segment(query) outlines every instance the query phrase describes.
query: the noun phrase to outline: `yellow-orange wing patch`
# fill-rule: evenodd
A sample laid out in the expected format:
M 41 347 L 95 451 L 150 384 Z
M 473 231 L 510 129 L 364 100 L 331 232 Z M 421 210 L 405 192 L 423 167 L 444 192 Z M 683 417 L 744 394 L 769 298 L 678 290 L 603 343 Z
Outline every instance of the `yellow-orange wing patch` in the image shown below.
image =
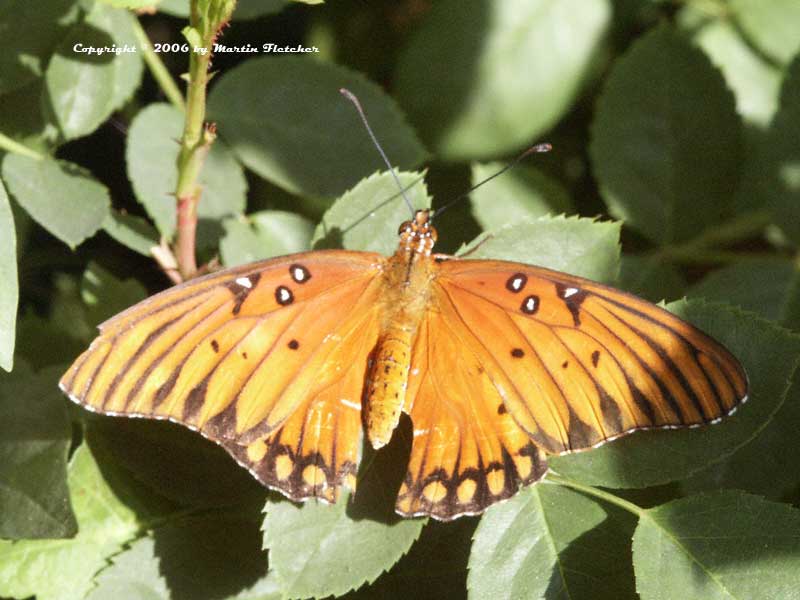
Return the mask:
M 141 302 L 102 325 L 100 335 L 63 376 L 60 387 L 75 401 L 99 413 L 169 419 L 194 428 L 226 447 L 241 462 L 246 463 L 261 480 L 296 498 L 312 496 L 335 497 L 335 488 L 348 478 L 358 445 L 360 397 L 367 356 L 377 338 L 380 256 L 342 251 L 323 251 L 284 257 L 221 272 L 177 286 Z M 276 456 L 289 456 L 291 465 Z
M 520 487 L 540 479 L 546 471 L 544 456 L 506 410 L 501 396 L 471 349 L 461 341 L 464 331 L 455 331 L 454 327 L 462 327 L 446 312 L 433 308 L 425 318 L 413 349 L 406 409 L 413 423 L 413 439 L 407 474 L 398 496 L 396 511 L 405 516 L 430 515 L 443 521 L 467 514 L 477 514 L 493 503 L 511 497 Z
M 449 260 L 443 263 L 435 285 L 442 309 L 466 333 L 461 339 L 478 358 L 515 421 L 549 454 L 583 450 L 637 429 L 692 426 L 715 422 L 734 411 L 747 397 L 747 378 L 740 364 L 724 347 L 694 327 L 666 311 L 636 297 L 590 281 L 536 267 L 500 261 Z

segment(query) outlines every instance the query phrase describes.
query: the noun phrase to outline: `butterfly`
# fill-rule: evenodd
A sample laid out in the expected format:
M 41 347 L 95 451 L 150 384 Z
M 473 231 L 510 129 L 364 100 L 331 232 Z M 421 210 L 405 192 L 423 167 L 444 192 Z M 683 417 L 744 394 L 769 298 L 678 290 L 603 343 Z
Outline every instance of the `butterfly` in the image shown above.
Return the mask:
M 545 476 L 548 456 L 588 449 L 637 430 L 693 426 L 717 422 L 747 399 L 747 376 L 737 359 L 715 340 L 667 311 L 634 296 L 591 281 L 539 267 L 506 261 L 476 260 L 432 253 L 437 236 L 429 210 L 420 210 L 399 228 L 399 246 L 392 256 L 344 250 L 321 250 L 285 256 L 221 271 L 178 285 L 143 301 L 100 325 L 100 334 L 62 377 L 60 386 L 74 402 L 103 414 L 168 419 L 196 430 L 222 446 L 264 484 L 298 502 L 313 498 L 335 503 L 346 487 L 354 491 L 362 432 L 376 450 L 389 442 L 403 412 L 412 419 L 413 439 L 405 477 L 397 493 L 396 512 L 407 517 L 428 515 L 441 520 L 477 514 Z

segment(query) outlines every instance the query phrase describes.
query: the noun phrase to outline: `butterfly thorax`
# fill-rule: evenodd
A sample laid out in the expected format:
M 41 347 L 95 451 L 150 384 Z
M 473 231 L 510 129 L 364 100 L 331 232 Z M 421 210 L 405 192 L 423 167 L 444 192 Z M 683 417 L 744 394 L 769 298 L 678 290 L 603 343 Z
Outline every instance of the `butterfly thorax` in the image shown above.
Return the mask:
M 412 347 L 430 300 L 430 283 L 435 275 L 435 262 L 430 253 L 436 240 L 436 231 L 430 223 L 428 211 L 417 211 L 413 220 L 403 223 L 398 232 L 400 239 L 397 251 L 386 260 L 383 275 L 385 311 L 381 331 L 370 361 L 370 370 L 365 391 L 364 408 L 364 418 L 368 437 L 373 447 L 377 449 L 388 443 L 398 423 L 406 398 L 411 360 Z

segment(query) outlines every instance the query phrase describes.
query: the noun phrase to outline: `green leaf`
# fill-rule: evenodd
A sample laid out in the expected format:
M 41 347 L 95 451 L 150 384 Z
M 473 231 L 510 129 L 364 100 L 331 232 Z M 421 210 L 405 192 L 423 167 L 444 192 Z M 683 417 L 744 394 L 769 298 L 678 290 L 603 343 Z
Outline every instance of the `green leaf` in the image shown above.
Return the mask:
M 472 538 L 479 519 L 471 517 L 464 517 L 452 522 L 442 522 L 431 520 L 425 525 L 419 538 L 413 545 L 410 551 L 395 564 L 390 571 L 380 577 L 373 583 L 345 596 L 346 600 L 371 600 L 378 598 L 385 600 L 404 600 L 412 590 L 414 600 L 440 600 L 444 598 L 458 598 L 466 596 L 467 574 L 467 566 Z
M 689 33 L 692 39 L 706 54 L 715 66 L 721 70 L 726 82 L 735 95 L 737 110 L 745 121 L 761 127 L 767 126 L 777 108 L 782 72 L 759 55 L 743 38 L 733 22 L 726 18 L 710 18 L 696 5 L 688 4 L 678 13 L 678 21 L 681 27 Z
M 23 87 L 42 75 L 43 68 L 57 44 L 81 15 L 75 0 L 50 0 L 44 3 L 32 2 L 28 0 L 7 0 L 0 5 L 0 95 Z
M 27 540 L 16 542 L 0 541 L 0 595 L 21 598 L 36 595 L 39 600 L 78 600 L 83 598 L 93 586 L 93 576 L 105 565 L 109 557 L 117 553 L 125 543 L 134 537 L 139 527 L 133 512 L 125 505 L 106 482 L 88 446 L 84 443 L 74 453 L 70 462 L 68 477 L 72 505 L 79 527 L 78 534 L 70 540 Z
M 100 572 L 96 580 L 96 587 L 86 596 L 86 600 L 118 600 L 122 598 L 129 600 L 172 600 L 164 578 L 159 571 L 159 561 L 156 553 L 155 540 L 150 537 L 145 537 L 132 543 L 129 548 L 112 558 L 112 565 Z
M 800 472 L 796 467 L 800 462 L 800 447 L 795 442 L 800 416 L 800 386 L 796 376 L 784 402 L 775 415 L 754 440 L 725 460 L 681 483 L 681 488 L 693 492 L 726 488 L 737 488 L 778 500 L 788 498 L 800 488 Z M 715 271 L 690 289 L 690 294 L 736 304 L 770 319 L 790 324 L 792 308 L 796 304 L 798 273 L 787 260 L 752 260 Z
M 665 244 L 687 239 L 720 220 L 729 207 L 737 184 L 741 162 L 740 121 L 735 109 L 734 99 L 720 74 L 700 50 L 692 46 L 666 26 L 660 26 L 637 40 L 632 47 L 616 64 L 598 101 L 590 149 L 595 174 L 611 213 L 655 242 Z
M 795 331 L 800 331 L 800 269 L 795 268 L 787 285 L 786 296 L 781 311 L 780 320 L 782 325 Z
M 483 159 L 514 151 L 551 128 L 571 107 L 592 69 L 611 17 L 611 6 L 606 0 L 516 0 L 503 2 L 452 0 L 435 4 L 401 56 L 397 76 L 397 91 L 401 104 L 426 141 L 440 157 L 448 160 Z
M 56 383 L 62 368 L 48 369 L 35 374 L 20 361 L 13 373 L 0 376 L 0 537 L 12 539 L 27 538 L 61 538 L 76 535 L 77 525 L 70 504 L 67 486 L 67 454 L 71 443 L 72 433 L 63 397 L 59 392 Z
M 510 500 L 487 510 L 476 531 L 470 559 L 468 585 L 470 597 L 499 599 L 536 598 L 578 600 L 584 598 L 593 600 L 635 598 L 633 575 L 630 563 L 624 558 L 630 551 L 630 535 L 634 527 L 634 517 L 618 508 L 608 508 L 581 494 L 560 486 L 543 483 L 525 488 Z
M 335 506 L 311 501 L 299 506 L 286 501 L 268 502 L 265 509 L 267 514 L 263 526 L 265 548 L 269 549 L 270 565 L 285 593 L 291 597 L 322 597 L 330 595 L 339 595 L 373 581 L 384 571 L 389 569 L 408 550 L 419 535 L 425 520 L 419 519 L 396 519 L 390 524 L 369 518 L 355 519 L 348 515 L 349 497 L 345 496 Z
M 232 17 L 232 21 L 254 19 L 276 13 L 282 10 L 290 0 L 238 0 Z M 189 18 L 189 0 L 161 0 L 157 7 L 160 12 L 164 12 L 176 16 L 185 18 Z
M 798 425 L 800 421 L 800 385 L 795 377 L 784 402 L 774 416 L 754 440 L 723 461 L 708 468 L 681 482 L 680 487 L 684 492 L 691 493 L 729 488 L 738 489 L 765 496 L 776 501 L 795 497 L 800 486 L 800 472 L 797 467 L 800 462 L 800 447 L 796 442 Z
M 311 221 L 297 214 L 283 211 L 261 211 L 243 217 L 227 219 L 223 223 L 225 234 L 220 243 L 220 250 L 223 265 L 230 267 L 272 257 L 304 251 L 309 249 L 311 239 L 314 232 L 314 226 Z
M 91 323 L 97 324 L 101 323 L 141 300 L 147 297 L 147 291 L 141 283 L 134 279 L 119 280 L 109 272 L 93 261 L 90 261 L 81 281 L 81 297 L 87 308 L 87 317 Z
M 39 160 L 16 154 L 7 154 L 2 162 L 2 177 L 15 200 L 42 226 L 73 249 L 100 228 L 109 214 L 110 202 L 108 190 L 87 172 L 72 163 L 46 158 Z
M 103 223 L 103 229 L 116 241 L 130 249 L 144 256 L 151 256 L 151 248 L 159 245 L 159 235 L 157 230 L 143 218 L 118 211 L 112 209 Z
M 780 321 L 783 313 L 788 287 L 794 273 L 794 269 L 790 261 L 776 258 L 774 259 L 752 259 L 713 271 L 700 281 L 689 288 L 688 295 L 694 298 L 701 297 L 713 301 L 735 305 L 774 321 Z
M 749 378 L 749 399 L 735 414 L 716 425 L 696 429 L 664 430 L 634 433 L 586 453 L 549 458 L 549 464 L 558 473 L 586 484 L 617 488 L 646 487 L 682 479 L 720 462 L 758 437 L 776 415 L 785 399 L 791 378 L 800 358 L 800 338 L 781 328 L 752 314 L 700 301 L 682 301 L 667 305 L 670 310 L 698 327 L 722 343 L 741 361 Z
M 82 24 L 73 29 L 63 41 L 49 63 L 45 75 L 47 94 L 46 100 L 54 114 L 64 139 L 73 139 L 91 133 L 128 99 L 139 85 L 143 68 L 142 59 L 136 47 L 136 38 L 133 33 L 133 16 L 126 11 L 97 4 Z M 96 50 L 91 55 L 87 50 Z M 97 54 L 101 50 L 106 53 Z
M 176 213 L 174 194 L 177 182 L 177 170 L 176 161 L 180 149 L 178 141 L 183 131 L 183 114 L 173 106 L 161 103 L 155 103 L 148 106 L 136 115 L 129 130 L 126 152 L 128 174 L 137 197 L 157 226 L 162 235 L 169 237 L 174 233 Z M 242 168 L 222 140 L 215 140 L 206 159 L 199 180 L 204 189 L 198 207 L 198 219 L 215 221 L 227 216 L 240 213 L 245 210 L 247 185 Z
M 3 283 L 0 289 L 0 366 L 7 371 L 11 371 L 13 364 L 18 297 L 17 258 L 15 224 L 8 197 L 2 181 L 0 181 L 0 279 Z
M 495 229 L 507 224 L 551 214 L 573 213 L 574 209 L 572 201 L 562 184 L 536 168 L 519 165 L 514 168 L 471 192 L 472 212 L 475 218 L 484 229 Z M 472 185 L 474 186 L 499 172 L 505 165 L 501 163 L 491 163 L 485 164 L 473 163 L 472 168 Z
M 620 223 L 595 221 L 585 218 L 556 216 L 548 217 L 507 225 L 484 237 L 479 237 L 472 245 L 477 250 L 469 252 L 469 258 L 488 258 L 533 264 L 602 282 L 611 282 L 616 279 L 619 267 L 620 249 L 619 245 Z
M 257 524 L 259 515 L 257 507 L 252 514 L 231 512 L 184 518 L 176 518 L 166 525 L 156 529 L 147 537 L 140 539 L 114 558 L 112 566 L 102 571 L 97 579 L 97 586 L 86 599 L 91 600 L 140 599 L 219 599 L 228 598 L 264 578 L 267 570 L 266 554 L 260 548 L 261 541 Z
M 657 257 L 648 257 L 624 254 L 621 259 L 619 280 L 616 285 L 620 288 L 654 302 L 677 299 L 683 296 L 687 284 L 683 276 L 675 266 Z
M 44 80 L 40 78 L 34 80 L 27 84 L 6 94 L 0 95 L 0 130 L 3 134 L 41 154 L 49 154 L 60 138 L 60 133 L 51 111 L 45 110 L 39 100 L 44 95 Z
M 759 200 L 774 209 L 776 223 L 795 245 L 800 245 L 800 142 L 800 55 L 788 67 L 781 93 L 780 107 L 766 135 L 758 146 L 752 165 L 748 170 L 751 175 L 748 191 Z
M 387 172 L 380 172 L 365 178 L 339 198 L 325 214 L 314 232 L 312 242 L 313 248 L 343 248 L 374 252 L 389 255 L 394 252 L 398 244 L 397 229 L 401 223 L 411 218 L 411 212 L 403 199 L 391 174 Z M 423 179 L 425 174 L 417 172 L 399 172 L 397 175 L 408 199 L 415 209 L 429 208 L 432 204 Z
M 800 569 L 800 511 L 786 505 L 770 502 L 758 497 L 735 491 L 722 491 L 715 493 L 684 498 L 644 511 L 633 538 L 633 553 L 637 588 L 642 600 L 669 600 L 677 598 L 701 598 L 705 600 L 735 600 L 774 598 L 798 598 L 797 574 Z
M 279 582 L 273 571 L 269 573 L 249 588 L 230 598 L 230 600 L 286 600 Z
M 750 42 L 772 59 L 783 64 L 788 63 L 800 49 L 800 4 L 792 0 L 730 0 L 727 9 Z
M 135 15 L 126 10 L 103 9 L 99 7 L 91 12 L 86 22 L 108 32 L 117 48 L 137 48 L 136 52 L 124 52 L 115 56 L 113 63 L 114 71 L 112 94 L 109 114 L 114 111 L 122 108 L 138 88 L 141 82 L 144 65 L 138 40 L 133 30 L 137 25 Z
M 384 166 L 353 105 L 337 91 L 345 86 L 358 97 L 377 137 L 393 164 L 402 168 L 412 167 L 424 159 L 424 150 L 394 102 L 375 85 L 358 74 L 336 65 L 298 57 L 282 56 L 248 60 L 220 77 L 209 98 L 209 117 L 218 123 L 220 133 L 244 164 L 262 177 L 294 193 L 330 197 L 338 195 L 367 175 Z

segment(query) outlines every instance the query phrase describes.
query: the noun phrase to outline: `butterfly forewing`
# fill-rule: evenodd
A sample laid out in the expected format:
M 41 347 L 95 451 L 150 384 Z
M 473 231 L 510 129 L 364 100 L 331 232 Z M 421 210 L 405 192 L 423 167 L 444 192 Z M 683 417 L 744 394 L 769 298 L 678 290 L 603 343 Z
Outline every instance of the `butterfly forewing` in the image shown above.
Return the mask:
M 530 436 L 550 454 L 586 449 L 636 429 L 696 425 L 713 422 L 733 411 L 747 396 L 747 379 L 740 365 L 725 348 L 697 329 L 664 310 L 628 294 L 589 281 L 539 268 L 502 261 L 444 261 L 437 284 L 442 303 L 451 307 L 453 327 L 460 328 L 503 395 L 509 411 Z
M 61 387 L 76 401 L 97 412 L 170 419 L 196 428 L 215 441 L 224 442 L 237 458 L 251 466 L 261 464 L 267 455 L 251 444 L 261 439 L 291 449 L 292 460 L 312 455 L 314 464 L 326 464 L 319 472 L 310 469 L 294 479 L 277 477 L 286 474 L 287 461 L 279 460 L 281 471 L 274 476 L 275 485 L 295 497 L 319 494 L 318 474 L 328 469 L 325 485 L 341 483 L 343 465 L 354 460 L 352 449 L 357 446 L 358 429 L 352 426 L 354 406 L 359 405 L 366 359 L 377 335 L 378 278 L 382 258 L 375 254 L 325 251 L 284 257 L 215 274 L 173 288 L 140 303 L 102 325 L 100 335 L 62 378 Z M 291 431 L 304 431 L 309 441 L 291 446 L 288 428 L 280 438 L 269 435 L 294 415 L 298 415 Z M 334 392 L 340 406 L 350 405 L 340 429 L 333 427 L 328 416 L 342 410 L 326 410 Z M 309 483 L 304 493 L 297 481 Z M 341 453 L 333 459 L 338 444 Z

